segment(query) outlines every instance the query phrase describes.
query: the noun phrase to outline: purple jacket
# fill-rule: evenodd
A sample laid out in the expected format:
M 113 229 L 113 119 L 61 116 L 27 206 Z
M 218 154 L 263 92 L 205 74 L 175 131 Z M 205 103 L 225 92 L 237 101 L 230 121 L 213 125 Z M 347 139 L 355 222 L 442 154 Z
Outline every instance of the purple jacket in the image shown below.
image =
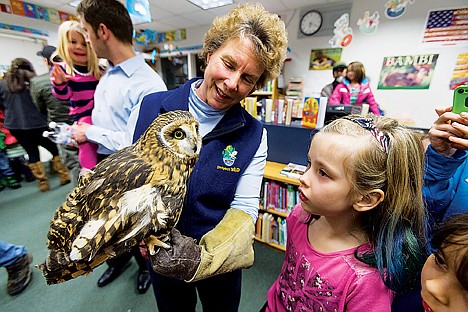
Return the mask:
M 369 104 L 369 108 L 372 113 L 376 115 L 381 115 L 381 113 L 378 105 L 371 90 L 370 85 L 368 78 L 364 78 L 360 85 L 360 88 L 357 99 L 355 104 L 360 104 L 365 103 Z M 328 103 L 333 104 L 350 104 L 351 89 L 349 80 L 345 79 L 335 87 L 333 92 L 328 101 Z

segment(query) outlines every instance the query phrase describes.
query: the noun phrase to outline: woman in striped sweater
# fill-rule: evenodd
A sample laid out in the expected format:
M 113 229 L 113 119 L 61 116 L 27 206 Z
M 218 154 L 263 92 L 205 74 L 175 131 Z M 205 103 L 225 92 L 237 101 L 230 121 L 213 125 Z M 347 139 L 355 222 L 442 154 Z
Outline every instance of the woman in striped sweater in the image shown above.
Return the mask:
M 102 72 L 99 66 L 99 61 L 94 51 L 86 40 L 86 32 L 77 21 L 66 21 L 59 26 L 58 33 L 58 47 L 56 53 L 64 62 L 55 63 L 50 75 L 53 88 L 52 92 L 58 99 L 70 101 L 70 115 L 75 123 L 85 122 L 91 124 L 91 113 L 94 106 L 94 93 Z M 81 167 L 87 169 L 92 169 L 97 163 L 97 144 L 90 142 L 86 142 L 79 145 L 79 151 L 78 155 Z

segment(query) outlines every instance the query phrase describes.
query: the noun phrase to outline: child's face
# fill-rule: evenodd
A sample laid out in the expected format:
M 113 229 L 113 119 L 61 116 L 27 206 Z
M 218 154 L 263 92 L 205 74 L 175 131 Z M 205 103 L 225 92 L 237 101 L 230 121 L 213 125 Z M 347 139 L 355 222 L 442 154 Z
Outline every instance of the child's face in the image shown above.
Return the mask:
M 468 311 L 468 290 L 464 289 L 455 274 L 460 259 L 457 258 L 460 253 L 460 247 L 451 245 L 445 248 L 444 253 L 440 253 L 431 254 L 426 261 L 421 274 L 421 279 L 422 289 L 421 294 L 425 311 L 442 312 L 446 311 L 455 312 L 463 312 Z
M 79 33 L 75 31 L 70 31 L 69 36 L 68 52 L 70 55 L 72 59 L 75 64 L 83 66 L 87 66 L 88 62 L 87 51 L 87 45 L 84 37 Z
M 304 210 L 310 213 L 325 216 L 332 217 L 336 216 L 341 217 L 345 213 L 352 213 L 352 204 L 356 201 L 356 196 L 351 194 L 352 186 L 347 177 L 345 172 L 346 158 L 352 151 L 352 141 L 357 142 L 346 136 L 336 134 L 322 133 L 317 133 L 314 137 L 311 144 L 308 155 L 308 169 L 300 179 L 301 184 L 299 188 L 301 204 Z

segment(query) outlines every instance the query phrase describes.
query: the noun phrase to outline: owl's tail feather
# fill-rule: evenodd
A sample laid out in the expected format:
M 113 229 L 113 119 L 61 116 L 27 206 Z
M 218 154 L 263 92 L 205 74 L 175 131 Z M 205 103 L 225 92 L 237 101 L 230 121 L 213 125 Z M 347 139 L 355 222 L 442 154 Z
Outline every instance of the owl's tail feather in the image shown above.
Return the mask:
M 102 252 L 101 248 L 109 243 L 116 233 L 122 226 L 122 219 L 120 215 L 116 214 L 110 219 L 106 221 L 103 219 L 92 220 L 86 223 L 86 224 L 81 230 L 77 238 L 73 242 L 70 257 L 72 261 L 78 261 L 85 260 L 92 261 L 96 253 Z
M 75 278 L 79 276 L 86 275 L 90 274 L 93 270 L 95 268 L 105 262 L 109 257 L 105 253 L 101 253 L 97 255 L 93 258 L 91 262 L 82 261 L 70 262 L 62 264 L 63 258 L 61 260 L 61 256 L 55 256 L 51 253 L 44 263 L 35 266 L 40 269 L 45 278 L 48 285 L 61 283 Z

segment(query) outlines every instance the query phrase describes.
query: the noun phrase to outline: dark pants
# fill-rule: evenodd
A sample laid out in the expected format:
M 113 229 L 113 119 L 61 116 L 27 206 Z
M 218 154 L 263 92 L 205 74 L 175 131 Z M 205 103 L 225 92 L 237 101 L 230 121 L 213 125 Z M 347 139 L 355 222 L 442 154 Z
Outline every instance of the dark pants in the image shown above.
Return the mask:
M 55 143 L 49 139 L 42 136 L 43 132 L 49 130 L 46 126 L 45 128 L 34 129 L 24 130 L 13 129 L 9 129 L 11 133 L 23 147 L 27 153 L 29 158 L 29 163 L 35 163 L 40 161 L 39 146 L 41 146 L 48 150 L 54 157 L 59 155 L 58 149 Z
M 242 271 L 238 270 L 228 273 L 219 275 L 203 280 L 191 283 L 187 283 L 183 281 L 166 277 L 158 274 L 153 271 L 150 264 L 148 262 L 154 292 L 156 299 L 159 312 L 180 312 L 178 311 L 190 312 L 195 311 L 197 300 L 197 291 L 204 312 L 237 312 L 240 303 L 241 293 Z
M 131 260 L 132 256 L 134 256 L 139 268 L 139 272 L 140 272 L 147 269 L 146 261 L 141 254 L 139 248 L 139 246 L 136 246 L 132 248 L 131 252 L 128 252 L 121 255 L 117 257 L 109 259 L 105 262 L 110 266 L 108 267 L 115 267 L 121 269 Z

